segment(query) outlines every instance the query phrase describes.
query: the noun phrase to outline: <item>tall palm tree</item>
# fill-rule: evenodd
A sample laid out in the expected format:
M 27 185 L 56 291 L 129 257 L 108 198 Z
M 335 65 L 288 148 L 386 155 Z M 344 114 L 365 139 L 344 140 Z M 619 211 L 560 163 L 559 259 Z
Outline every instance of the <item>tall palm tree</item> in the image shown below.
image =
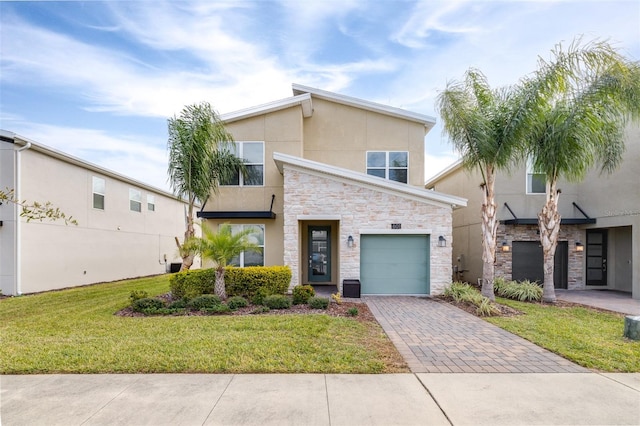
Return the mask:
M 185 106 L 179 117 L 174 117 L 168 120 L 169 137 L 168 141 L 169 159 L 168 174 L 171 187 L 175 194 L 187 200 L 188 204 L 184 242 L 195 236 L 193 218 L 194 207 L 197 202 L 204 202 L 211 193 L 217 193 L 219 182 L 227 180 L 240 170 L 244 171 L 244 163 L 234 155 L 233 137 L 225 128 L 219 116 L 208 102 Z M 183 261 L 181 270 L 189 269 L 193 263 L 194 255 L 175 237 Z
M 226 299 L 226 291 L 224 279 L 225 269 L 228 264 L 234 257 L 238 256 L 245 251 L 257 251 L 261 248 L 253 242 L 249 238 L 255 231 L 249 228 L 235 232 L 233 232 L 232 226 L 228 223 L 224 223 L 219 228 L 218 232 L 214 232 L 205 225 L 202 227 L 204 238 L 192 238 L 185 245 L 187 250 L 201 254 L 202 258 L 212 260 L 216 268 L 216 278 L 214 288 L 214 293 L 223 300 Z
M 527 101 L 518 96 L 522 94 L 509 88 L 491 89 L 486 78 L 478 69 L 468 69 L 462 82 L 449 82 L 446 88 L 438 97 L 436 106 L 444 124 L 443 132 L 449 135 L 450 141 L 462 156 L 464 167 L 469 170 L 477 170 L 481 173 L 482 181 L 480 185 L 483 195 L 481 211 L 483 275 L 482 280 L 482 294 L 492 300 L 495 299 L 493 288 L 496 249 L 497 213 L 495 198 L 496 171 L 509 169 L 515 158 L 518 147 L 517 141 L 521 139 L 526 115 L 526 109 L 518 106 L 525 105 Z
M 538 217 L 544 264 L 544 279 L 543 300 L 552 303 L 556 301 L 554 286 L 554 259 L 561 219 L 558 209 L 559 195 L 558 180 L 562 178 L 572 182 L 580 182 L 590 168 L 599 165 L 602 172 L 611 173 L 622 161 L 624 150 L 624 129 L 630 119 L 637 120 L 640 116 L 640 63 L 627 60 L 608 44 L 603 42 L 596 42 L 581 46 L 578 39 L 565 52 L 559 44 L 552 52 L 553 60 L 549 62 L 541 60 L 539 70 L 523 84 L 523 88 L 538 100 L 530 111 L 531 121 L 527 137 L 528 151 L 536 173 L 546 174 L 546 201 Z M 552 84 L 540 84 L 541 80 Z

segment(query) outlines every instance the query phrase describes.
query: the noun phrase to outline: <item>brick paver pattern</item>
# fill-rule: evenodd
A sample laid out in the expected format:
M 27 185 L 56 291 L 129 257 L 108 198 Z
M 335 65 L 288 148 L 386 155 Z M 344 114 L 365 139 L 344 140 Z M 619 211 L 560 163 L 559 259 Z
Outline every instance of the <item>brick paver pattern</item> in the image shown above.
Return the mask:
M 453 306 L 449 304 L 428 298 L 395 296 L 364 296 L 364 300 L 386 333 L 404 358 L 412 372 L 456 373 L 483 372 L 491 373 L 502 372 L 525 373 L 583 373 L 589 371 L 536 345 Z

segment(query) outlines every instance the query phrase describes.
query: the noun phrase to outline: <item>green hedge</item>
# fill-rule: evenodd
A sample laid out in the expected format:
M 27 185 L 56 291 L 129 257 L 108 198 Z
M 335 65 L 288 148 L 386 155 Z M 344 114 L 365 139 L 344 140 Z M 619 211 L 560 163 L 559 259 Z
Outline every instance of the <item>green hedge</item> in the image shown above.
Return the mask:
M 273 266 L 269 267 L 251 267 L 243 268 L 227 267 L 225 273 L 226 292 L 228 296 L 242 296 L 250 299 L 256 294 L 261 292 L 267 295 L 274 294 L 284 294 L 288 289 L 292 274 L 290 268 L 286 266 Z M 214 294 L 215 268 L 198 270 L 190 270 L 173 275 L 170 279 L 170 288 L 174 298 L 193 298 L 205 294 Z
M 225 275 L 226 292 L 230 296 L 242 296 L 250 299 L 261 290 L 267 295 L 278 294 L 284 294 L 288 290 L 292 275 L 291 270 L 288 266 L 272 266 L 268 267 L 257 267 L 237 268 L 233 267 L 227 268 Z

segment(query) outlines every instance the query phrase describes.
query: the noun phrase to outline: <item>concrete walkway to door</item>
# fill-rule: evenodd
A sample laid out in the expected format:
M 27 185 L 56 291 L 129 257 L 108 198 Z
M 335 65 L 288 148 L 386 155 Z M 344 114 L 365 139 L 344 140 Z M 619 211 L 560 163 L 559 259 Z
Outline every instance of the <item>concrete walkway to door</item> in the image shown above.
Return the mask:
M 414 373 L 551 373 L 584 373 L 588 370 L 455 307 L 446 303 L 427 298 L 395 296 L 364 296 L 364 300 L 384 330 Z
M 629 315 L 640 315 L 640 299 L 633 299 L 629 293 L 607 290 L 573 290 L 555 289 L 557 299 L 569 302 L 581 304 L 611 311 Z

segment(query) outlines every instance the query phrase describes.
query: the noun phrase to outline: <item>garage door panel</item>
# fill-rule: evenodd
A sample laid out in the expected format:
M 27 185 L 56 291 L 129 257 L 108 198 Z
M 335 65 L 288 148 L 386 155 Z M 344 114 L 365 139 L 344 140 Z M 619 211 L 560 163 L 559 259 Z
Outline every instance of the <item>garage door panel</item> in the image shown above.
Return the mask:
M 429 236 L 425 235 L 362 235 L 361 240 L 361 281 L 363 294 L 429 294 Z

